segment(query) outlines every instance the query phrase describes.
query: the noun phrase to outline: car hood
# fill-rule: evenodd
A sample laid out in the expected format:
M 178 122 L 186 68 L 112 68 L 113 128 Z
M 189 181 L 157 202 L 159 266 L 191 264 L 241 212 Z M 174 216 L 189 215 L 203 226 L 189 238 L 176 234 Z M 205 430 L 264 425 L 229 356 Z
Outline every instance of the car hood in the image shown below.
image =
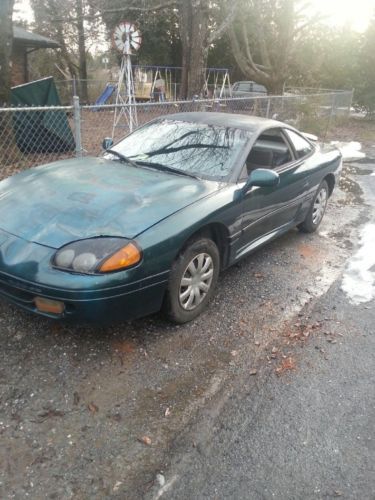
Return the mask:
M 126 164 L 101 158 L 85 158 L 79 159 L 65 160 L 29 170 L 0 182 L 0 228 L 24 239 L 57 249 L 70 241 L 98 236 L 120 236 L 133 238 L 166 217 L 219 189 L 219 184 L 215 182 L 205 181 L 145 168 L 136 168 Z

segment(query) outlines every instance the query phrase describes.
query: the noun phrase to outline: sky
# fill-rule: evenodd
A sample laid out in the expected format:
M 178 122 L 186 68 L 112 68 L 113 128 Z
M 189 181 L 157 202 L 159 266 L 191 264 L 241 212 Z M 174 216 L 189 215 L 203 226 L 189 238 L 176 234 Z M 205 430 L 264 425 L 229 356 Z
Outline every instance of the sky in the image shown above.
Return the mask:
M 364 31 L 366 28 L 373 14 L 375 14 L 375 0 L 311 0 L 312 9 L 320 12 L 326 16 L 325 22 L 333 26 L 349 24 L 354 29 L 358 31 Z
M 320 11 L 325 16 L 325 23 L 332 25 L 343 25 L 347 23 L 354 29 L 358 31 L 364 31 L 375 10 L 375 0 L 311 0 L 311 6 L 312 12 Z M 18 0 L 16 3 L 17 12 L 14 17 L 16 19 L 24 19 L 30 21 L 32 16 L 29 0 Z

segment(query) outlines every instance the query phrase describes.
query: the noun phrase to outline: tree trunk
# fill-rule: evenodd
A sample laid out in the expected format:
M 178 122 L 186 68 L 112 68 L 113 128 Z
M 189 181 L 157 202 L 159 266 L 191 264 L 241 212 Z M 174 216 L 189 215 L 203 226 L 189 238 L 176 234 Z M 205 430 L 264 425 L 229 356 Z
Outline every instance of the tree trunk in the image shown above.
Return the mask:
M 6 105 L 10 103 L 11 72 L 11 58 L 13 38 L 13 26 L 12 19 L 14 0 L 0 0 L 0 106 Z
M 180 92 L 180 99 L 191 98 L 196 95 L 201 95 L 203 89 L 208 50 L 207 44 L 208 36 L 208 5 L 206 0 L 181 0 L 179 9 L 180 13 L 180 29 L 182 48 L 182 72 Z
M 192 6 L 190 1 L 182 0 L 179 7 L 180 15 L 180 30 L 182 53 L 182 58 L 181 65 L 182 63 L 181 83 L 179 91 L 179 99 L 186 99 L 188 94 L 188 87 L 190 63 L 191 34 L 192 30 Z
M 192 41 L 190 51 L 190 70 L 188 92 L 188 96 L 201 95 L 204 84 L 205 75 L 205 71 L 207 64 L 208 46 L 207 48 L 208 38 L 208 8 L 206 0 L 200 0 L 193 11 L 192 30 Z
M 82 0 L 76 0 L 77 24 L 78 39 L 79 57 L 79 73 L 80 81 L 81 99 L 84 103 L 88 103 L 87 73 L 86 51 L 85 44 L 85 34 L 83 22 L 83 11 Z
M 273 95 L 277 95 L 279 96 L 283 95 L 283 92 L 285 80 L 274 79 L 270 78 L 267 84 L 265 85 L 267 89 L 269 94 Z

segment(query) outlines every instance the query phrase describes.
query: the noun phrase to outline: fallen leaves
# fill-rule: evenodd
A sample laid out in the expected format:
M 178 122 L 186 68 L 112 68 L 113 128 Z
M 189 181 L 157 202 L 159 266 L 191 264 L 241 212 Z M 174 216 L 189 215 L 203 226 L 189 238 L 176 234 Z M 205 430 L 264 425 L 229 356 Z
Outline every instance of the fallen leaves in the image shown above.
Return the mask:
M 279 375 L 280 375 L 286 371 L 295 370 L 296 368 L 296 363 L 293 357 L 291 356 L 288 357 L 282 360 L 281 364 L 275 370 L 276 374 Z
M 301 244 L 298 246 L 298 250 L 301 257 L 306 258 L 311 258 L 318 255 L 318 252 L 313 248 L 312 247 L 305 244 Z
M 99 409 L 97 405 L 92 402 L 90 402 L 87 406 L 90 412 L 94 414 L 98 412 Z
M 301 322 L 298 322 L 294 324 L 292 329 L 283 336 L 287 337 L 292 340 L 299 340 L 303 341 L 307 339 L 310 335 L 312 331 L 319 329 L 322 326 L 320 322 L 318 322 L 310 324 L 305 324 Z
M 136 347 L 135 343 L 129 340 L 125 340 L 123 341 L 116 341 L 113 343 L 113 347 L 116 352 L 123 354 L 129 354 L 135 351 Z
M 148 446 L 151 446 L 152 442 L 151 438 L 145 435 L 143 436 L 138 438 L 138 441 Z

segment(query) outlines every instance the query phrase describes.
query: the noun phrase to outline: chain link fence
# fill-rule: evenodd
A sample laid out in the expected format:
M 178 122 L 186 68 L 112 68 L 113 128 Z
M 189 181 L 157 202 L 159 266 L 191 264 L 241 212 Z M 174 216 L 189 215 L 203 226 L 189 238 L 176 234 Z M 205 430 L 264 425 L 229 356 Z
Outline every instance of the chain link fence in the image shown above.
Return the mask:
M 91 105 L 81 106 L 76 96 L 72 106 L 16 108 L 0 108 L 0 179 L 29 167 L 71 157 L 100 154 L 102 141 L 106 137 L 113 137 L 115 143 L 130 132 L 125 112 L 117 126 L 113 128 L 116 106 L 112 105 L 95 106 Z M 261 116 L 274 119 L 288 123 L 303 131 L 312 133 L 324 140 L 330 127 L 336 123 L 349 117 L 353 94 L 352 90 L 338 92 L 321 92 L 314 94 L 271 96 L 244 98 L 199 100 L 147 103 L 133 105 L 132 112 L 136 113 L 138 126 L 158 117 L 175 113 L 198 111 L 232 113 Z M 117 106 L 117 112 L 125 108 Z

